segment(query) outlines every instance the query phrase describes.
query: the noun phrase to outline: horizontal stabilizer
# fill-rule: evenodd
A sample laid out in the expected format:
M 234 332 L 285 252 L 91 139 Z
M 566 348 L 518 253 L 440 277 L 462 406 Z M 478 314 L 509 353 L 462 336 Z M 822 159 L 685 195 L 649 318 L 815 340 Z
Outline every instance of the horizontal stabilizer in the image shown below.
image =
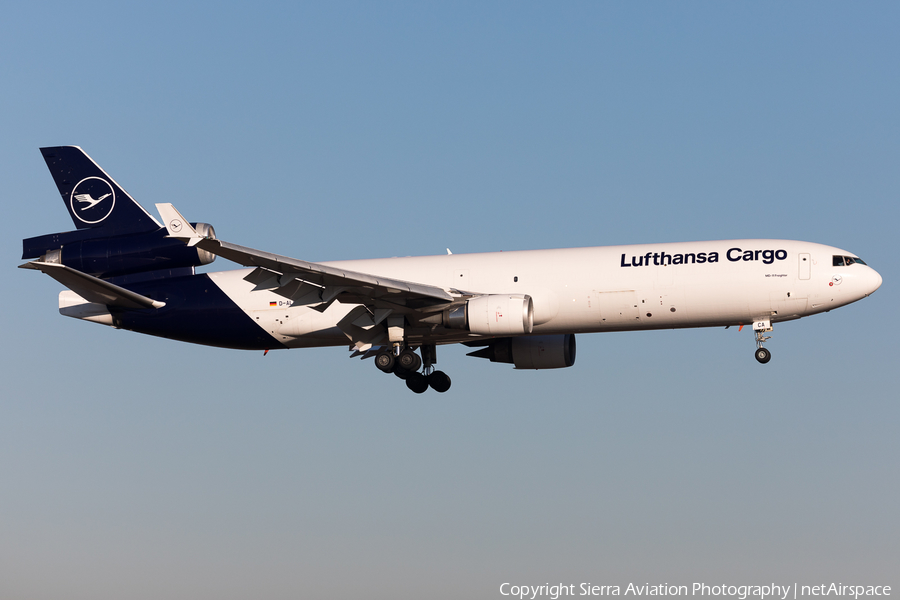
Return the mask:
M 61 264 L 33 261 L 20 265 L 20 268 L 39 270 L 58 281 L 88 301 L 93 303 L 130 309 L 162 308 L 165 303 L 136 293 L 106 281 L 81 272 Z

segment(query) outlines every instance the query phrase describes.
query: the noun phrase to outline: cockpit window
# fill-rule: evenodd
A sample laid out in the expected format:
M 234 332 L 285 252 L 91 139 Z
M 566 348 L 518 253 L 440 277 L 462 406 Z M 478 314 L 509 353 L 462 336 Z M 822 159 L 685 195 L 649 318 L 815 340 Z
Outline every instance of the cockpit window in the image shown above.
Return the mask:
M 866 264 L 862 259 L 854 257 L 847 256 L 843 256 L 833 255 L 833 266 L 849 266 L 855 263 L 866 265 Z

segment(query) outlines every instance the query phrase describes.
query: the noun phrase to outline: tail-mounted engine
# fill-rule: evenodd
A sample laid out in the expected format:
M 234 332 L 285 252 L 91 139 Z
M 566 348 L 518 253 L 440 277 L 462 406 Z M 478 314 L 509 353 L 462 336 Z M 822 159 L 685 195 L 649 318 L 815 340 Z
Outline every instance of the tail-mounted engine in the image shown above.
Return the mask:
M 159 270 L 201 266 L 213 262 L 215 255 L 207 251 L 185 245 L 182 240 L 169 238 L 165 228 L 153 232 L 110 237 L 99 237 L 91 230 L 46 235 L 23 240 L 23 259 L 41 257 L 44 262 L 58 263 L 100 278 L 107 278 Z M 211 225 L 204 223 L 196 223 L 195 228 L 201 236 L 215 238 L 215 231 Z
M 570 367 L 575 363 L 576 347 L 574 334 L 504 338 L 493 341 L 486 347 L 466 355 L 483 358 L 496 362 L 515 364 L 515 369 L 549 369 Z

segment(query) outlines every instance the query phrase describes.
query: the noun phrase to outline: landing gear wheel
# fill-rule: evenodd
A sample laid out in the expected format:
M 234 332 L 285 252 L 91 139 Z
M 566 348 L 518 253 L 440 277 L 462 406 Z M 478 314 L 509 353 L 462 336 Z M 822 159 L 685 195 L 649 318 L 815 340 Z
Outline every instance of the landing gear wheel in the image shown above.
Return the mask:
M 418 394 L 424 393 L 428 387 L 428 379 L 423 375 L 419 373 L 411 373 L 406 380 L 407 387 L 412 391 Z
M 765 348 L 758 348 L 755 353 L 755 358 L 760 364 L 764 364 L 769 362 L 771 358 L 771 353 Z
M 374 361 L 377 368 L 386 373 L 392 372 L 396 366 L 396 362 L 395 358 L 391 352 L 384 351 L 377 354 Z
M 397 358 L 397 365 L 401 368 L 411 371 L 417 371 L 421 365 L 421 360 L 414 351 L 407 349 L 401 352 Z
M 405 381 L 413 372 L 396 366 L 393 372 L 395 376 Z
M 440 393 L 446 392 L 451 387 L 451 380 L 443 371 L 435 371 L 428 376 L 427 377 L 427 381 L 429 386 L 436 391 Z

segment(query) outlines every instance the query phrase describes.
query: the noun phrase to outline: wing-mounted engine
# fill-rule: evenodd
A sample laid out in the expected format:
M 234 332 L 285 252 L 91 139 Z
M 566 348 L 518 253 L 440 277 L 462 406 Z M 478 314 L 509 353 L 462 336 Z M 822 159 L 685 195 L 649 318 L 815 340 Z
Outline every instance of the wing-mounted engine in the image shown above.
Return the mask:
M 211 263 L 216 256 L 206 250 L 185 245 L 183 241 L 169 237 L 165 228 L 153 232 L 110 237 L 98 235 L 98 230 L 85 230 L 47 235 L 23 240 L 23 259 L 40 257 L 43 262 L 59 264 L 102 279 L 145 272 L 194 267 Z M 204 237 L 215 239 L 214 227 L 205 223 L 197 223 L 195 228 Z
M 482 335 L 499 336 L 530 334 L 533 330 L 534 318 L 534 309 L 532 297 L 525 295 L 492 294 L 473 297 L 465 302 L 446 309 L 441 313 L 420 320 L 421 322 L 442 325 L 449 328 L 463 330 Z
M 514 364 L 516 369 L 549 369 L 570 367 L 575 363 L 576 347 L 574 334 L 504 338 L 494 340 L 484 348 L 467 354 L 475 357 L 486 358 L 493 362 Z

